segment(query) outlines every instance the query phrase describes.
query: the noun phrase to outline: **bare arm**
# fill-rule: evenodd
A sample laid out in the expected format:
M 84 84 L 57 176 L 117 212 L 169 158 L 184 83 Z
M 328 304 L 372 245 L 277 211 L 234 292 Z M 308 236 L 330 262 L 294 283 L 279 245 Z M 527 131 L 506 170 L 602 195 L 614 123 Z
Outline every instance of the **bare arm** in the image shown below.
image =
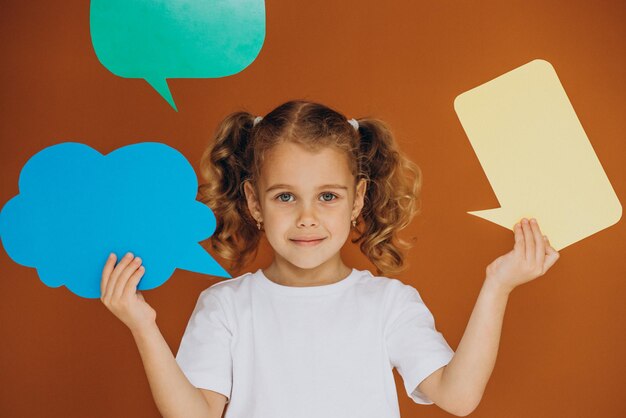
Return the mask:
M 432 374 L 418 386 L 433 402 L 443 409 L 455 415 L 462 416 L 468 415 L 476 408 L 480 401 L 495 364 L 500 338 L 504 314 L 509 293 L 487 281 L 483 285 L 463 336 L 450 363 Z
M 500 340 L 504 314 L 510 292 L 517 286 L 541 276 L 558 260 L 559 254 L 549 243 L 547 237 L 543 237 L 537 223 L 523 222 L 514 226 L 515 242 L 513 250 L 497 259 L 486 268 L 487 275 L 480 292 L 463 336 L 453 357 L 449 364 L 433 373 L 418 386 L 433 402 L 450 413 L 461 416 L 468 415 L 478 406 L 494 367 Z
M 101 299 L 104 305 L 129 328 L 136 342 L 156 405 L 164 418 L 220 418 L 226 402 L 226 397 L 216 392 L 198 389 L 191 384 L 180 368 L 167 343 L 164 339 L 156 323 L 156 312 L 145 300 L 142 293 L 136 289 L 145 269 L 141 265 L 141 259 L 128 252 L 115 266 L 116 255 L 112 253 L 107 260 L 103 269 L 101 285 Z
M 148 327 L 139 332 L 133 332 L 133 336 L 136 342 L 146 373 L 153 396 L 158 409 L 164 418 L 194 417 L 203 418 L 221 418 L 226 401 L 226 397 L 215 392 L 205 391 L 205 395 L 198 389 L 191 384 L 178 365 L 168 345 L 155 323 L 154 327 Z

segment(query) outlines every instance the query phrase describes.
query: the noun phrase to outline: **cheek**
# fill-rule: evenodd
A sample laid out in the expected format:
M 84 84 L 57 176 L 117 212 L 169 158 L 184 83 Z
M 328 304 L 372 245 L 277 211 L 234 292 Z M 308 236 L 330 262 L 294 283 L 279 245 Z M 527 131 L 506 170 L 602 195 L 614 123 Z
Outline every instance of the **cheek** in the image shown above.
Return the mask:
M 351 214 L 350 208 L 342 207 L 336 207 L 328 210 L 326 220 L 324 223 L 330 227 L 336 230 L 349 229 Z
M 349 232 L 351 226 L 350 221 L 350 213 L 343 214 L 334 217 L 332 221 L 327 227 L 331 228 L 335 233 L 346 234 Z
M 266 233 L 275 235 L 279 235 L 284 233 L 290 229 L 292 223 L 292 217 L 285 213 L 280 213 L 282 212 L 278 211 L 267 216 L 264 220 L 264 225 L 266 229 Z

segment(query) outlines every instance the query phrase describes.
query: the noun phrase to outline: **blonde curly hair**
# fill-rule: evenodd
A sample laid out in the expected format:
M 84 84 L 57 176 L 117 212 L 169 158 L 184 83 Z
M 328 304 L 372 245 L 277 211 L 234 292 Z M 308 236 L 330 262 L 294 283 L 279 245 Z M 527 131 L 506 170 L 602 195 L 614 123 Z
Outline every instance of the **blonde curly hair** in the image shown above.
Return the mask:
M 233 112 L 226 116 L 218 126 L 212 140 L 202 156 L 200 166 L 201 173 L 206 182 L 199 186 L 199 199 L 210 207 L 216 216 L 216 228 L 213 235 L 205 241 L 224 259 L 231 261 L 231 269 L 237 273 L 256 255 L 262 232 L 257 229 L 256 222 L 249 212 L 243 188 L 244 181 L 250 180 L 255 189 L 265 153 L 277 144 L 288 141 L 297 143 L 311 150 L 332 146 L 344 151 L 348 157 L 350 169 L 356 179 L 355 185 L 363 177 L 367 182 L 363 208 L 355 230 L 358 236 L 350 242 L 360 244 L 360 249 L 375 266 L 379 275 L 391 275 L 406 269 L 402 248 L 407 249 L 413 246 L 398 237 L 398 232 L 407 226 L 421 209 L 422 174 L 420 168 L 399 150 L 391 130 L 382 120 L 368 117 L 357 119 L 359 127 L 357 132 L 344 115 L 322 104 L 303 100 L 293 100 L 282 104 L 263 117 L 259 123 L 254 124 L 255 115 L 245 111 Z

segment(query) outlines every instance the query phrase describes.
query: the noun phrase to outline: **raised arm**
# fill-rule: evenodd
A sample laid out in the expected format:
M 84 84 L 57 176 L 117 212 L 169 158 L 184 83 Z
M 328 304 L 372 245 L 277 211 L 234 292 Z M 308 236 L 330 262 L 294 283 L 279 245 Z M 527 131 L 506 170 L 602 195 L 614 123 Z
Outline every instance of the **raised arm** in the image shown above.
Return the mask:
M 191 384 L 178 365 L 169 347 L 156 324 L 139 332 L 132 332 L 141 356 L 153 396 L 158 409 L 164 418 L 176 417 L 221 418 L 227 398 L 213 391 L 203 396 L 202 391 Z
M 221 418 L 226 400 L 225 396 L 209 391 L 202 391 L 191 384 L 180 368 L 156 324 L 156 311 L 147 304 L 142 294 L 136 288 L 144 272 L 141 259 L 129 253 L 115 266 L 115 254 L 111 255 L 103 268 L 101 286 L 101 299 L 105 306 L 129 328 L 136 342 L 146 373 L 153 396 L 158 409 L 164 418 Z
M 450 363 L 432 374 L 418 386 L 435 404 L 450 413 L 459 416 L 465 416 L 471 413 L 478 405 L 495 364 L 505 309 L 508 299 L 508 293 L 489 281 L 485 280 L 462 338 Z
M 459 416 L 468 415 L 478 406 L 495 364 L 500 339 L 504 313 L 510 292 L 517 286 L 543 275 L 559 259 L 559 253 L 549 245 L 549 240 L 541 232 L 536 222 L 527 223 L 524 218 L 521 224 L 514 225 L 515 243 L 513 250 L 497 259 L 486 268 L 487 275 L 482 287 L 462 338 L 452 359 L 447 365 L 433 373 L 418 386 L 433 402 L 446 411 Z

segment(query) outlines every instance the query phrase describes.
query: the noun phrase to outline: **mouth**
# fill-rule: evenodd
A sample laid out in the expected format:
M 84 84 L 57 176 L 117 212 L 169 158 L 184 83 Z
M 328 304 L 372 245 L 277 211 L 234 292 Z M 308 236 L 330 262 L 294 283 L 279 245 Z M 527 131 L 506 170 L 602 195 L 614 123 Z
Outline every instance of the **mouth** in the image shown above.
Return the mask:
M 295 244 L 301 246 L 313 246 L 317 245 L 322 242 L 325 238 L 320 238 L 322 239 L 308 240 L 295 240 L 291 239 L 290 241 L 291 241 Z

